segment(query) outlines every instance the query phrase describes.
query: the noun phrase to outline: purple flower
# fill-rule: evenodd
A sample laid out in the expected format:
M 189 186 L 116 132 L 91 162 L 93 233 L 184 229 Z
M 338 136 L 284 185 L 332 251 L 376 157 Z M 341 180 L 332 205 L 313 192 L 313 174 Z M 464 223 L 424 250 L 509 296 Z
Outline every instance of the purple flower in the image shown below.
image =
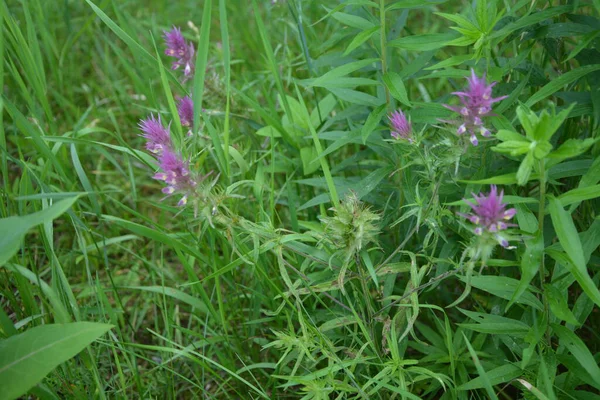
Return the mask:
M 477 133 L 485 137 L 489 137 L 492 133 L 484 126 L 482 118 L 492 115 L 492 104 L 502 100 L 508 96 L 492 98 L 492 89 L 496 82 L 487 85 L 485 79 L 485 73 L 481 78 L 477 77 L 473 68 L 471 71 L 471 77 L 467 79 L 469 86 L 467 90 L 463 92 L 453 92 L 452 94 L 457 95 L 463 105 L 457 106 L 443 105 L 447 108 L 460 114 L 462 118 L 456 134 L 461 135 L 468 132 L 470 136 L 470 141 L 474 146 L 478 145 Z
M 178 203 L 180 207 L 187 203 L 188 197 L 198 184 L 190 174 L 188 162 L 183 160 L 180 154 L 178 154 L 169 149 L 165 149 L 158 159 L 160 171 L 154 175 L 154 179 L 164 181 L 168 186 L 162 189 L 162 192 L 168 195 L 178 192 L 184 194 Z
M 498 194 L 496 185 L 491 185 L 490 193 L 486 196 L 481 193 L 479 195 L 472 194 L 477 204 L 466 201 L 473 211 L 472 215 L 459 213 L 457 214 L 467 219 L 476 226 L 474 233 L 480 236 L 486 234 L 490 234 L 502 247 L 508 247 L 508 240 L 501 236 L 499 232 L 506 229 L 510 226 L 514 226 L 514 224 L 510 224 L 506 222 L 513 218 L 516 213 L 516 209 L 512 208 L 506 210 L 506 204 L 503 203 L 503 191 Z
M 155 154 L 159 154 L 165 150 L 170 148 L 172 144 L 169 130 L 164 127 L 160 118 L 160 115 L 157 119 L 153 114 L 148 118 L 139 122 L 139 127 L 143 133 L 143 137 L 147 140 L 146 147 L 147 150 Z
M 193 111 L 194 105 L 192 100 L 189 96 L 185 96 L 178 101 L 177 109 L 180 119 L 182 126 L 189 127 L 193 125 Z
M 388 117 L 391 124 L 391 136 L 395 139 L 404 139 L 412 142 L 411 135 L 412 137 L 412 128 L 411 124 L 407 119 L 404 113 L 400 110 L 391 113 Z
M 195 51 L 193 44 L 186 42 L 179 28 L 173 27 L 172 31 L 164 31 L 164 38 L 166 46 L 165 54 L 168 56 L 177 58 L 177 60 L 173 62 L 172 69 L 175 70 L 184 65 L 184 76 L 187 78 L 194 73 L 194 61 L 193 59 Z

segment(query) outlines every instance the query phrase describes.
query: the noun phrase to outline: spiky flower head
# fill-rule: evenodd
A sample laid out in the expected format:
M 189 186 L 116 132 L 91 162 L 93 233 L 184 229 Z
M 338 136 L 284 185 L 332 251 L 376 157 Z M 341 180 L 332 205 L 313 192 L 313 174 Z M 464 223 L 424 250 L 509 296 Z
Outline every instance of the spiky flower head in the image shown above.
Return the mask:
M 182 66 L 184 67 L 184 77 L 187 79 L 194 73 L 194 57 L 195 49 L 193 44 L 186 42 L 179 28 L 174 27 L 169 31 L 165 31 L 163 36 L 166 44 L 165 55 L 178 59 L 172 63 L 172 69 L 175 70 Z
M 372 211 L 360 201 L 355 193 L 351 193 L 343 200 L 339 206 L 334 209 L 334 216 L 321 218 L 322 222 L 326 224 L 325 230 L 326 238 L 324 238 L 335 247 L 344 251 L 347 257 L 351 257 L 362 249 L 368 244 L 376 240 L 379 229 L 376 224 L 381 217 Z
M 182 125 L 186 127 L 189 127 L 193 125 L 193 112 L 194 104 L 192 100 L 189 96 L 185 96 L 179 100 L 177 107 L 178 114 Z
M 168 129 L 164 127 L 160 118 L 150 114 L 150 117 L 139 122 L 139 127 L 143 134 L 142 136 L 146 139 L 146 149 L 155 154 L 161 154 L 166 149 L 170 148 L 172 144 L 170 133 Z
M 165 149 L 158 158 L 160 171 L 155 174 L 153 178 L 162 181 L 169 185 L 162 189 L 164 194 L 171 195 L 175 193 L 184 194 L 178 203 L 179 207 L 187 204 L 188 198 L 193 192 L 198 183 L 190 173 L 189 166 L 189 162 L 185 161 L 182 156 L 170 149 Z
M 476 203 L 467 201 L 473 212 L 469 214 L 465 214 L 459 213 L 458 215 L 468 219 L 471 223 L 475 225 L 474 233 L 485 238 L 492 238 L 503 247 L 508 247 L 508 240 L 500 232 L 514 225 L 508 223 L 516 214 L 516 208 L 506 209 L 506 204 L 503 203 L 503 190 L 498 195 L 497 187 L 493 184 L 488 195 L 481 193 L 478 195 L 473 194 Z
M 388 118 L 391 124 L 391 136 L 395 139 L 402 139 L 412 141 L 412 128 L 411 124 L 407 119 L 404 113 L 400 109 L 393 112 L 388 116 Z
M 470 137 L 470 141 L 474 146 L 478 145 L 477 133 L 486 138 L 491 136 L 491 131 L 484 126 L 483 118 L 494 114 L 491 113 L 493 104 L 506 98 L 508 96 L 503 96 L 496 98 L 492 98 L 492 90 L 496 82 L 486 85 L 486 77 L 485 72 L 480 79 L 471 68 L 471 77 L 467 78 L 468 84 L 467 90 L 460 92 L 451 93 L 458 96 L 462 104 L 458 106 L 443 105 L 447 108 L 460 114 L 462 119 L 456 132 L 459 136 L 467 132 Z

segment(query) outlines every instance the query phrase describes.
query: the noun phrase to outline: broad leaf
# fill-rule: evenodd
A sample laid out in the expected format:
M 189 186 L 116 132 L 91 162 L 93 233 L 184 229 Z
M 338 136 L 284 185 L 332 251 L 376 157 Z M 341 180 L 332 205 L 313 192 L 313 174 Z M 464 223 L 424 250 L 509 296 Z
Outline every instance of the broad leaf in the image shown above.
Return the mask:
M 0 266 L 4 265 L 18 250 L 22 239 L 30 229 L 36 226 L 53 220 L 58 217 L 70 208 L 74 204 L 78 197 L 73 197 L 58 202 L 49 207 L 38 212 L 23 216 L 16 216 L 0 219 Z
M 73 357 L 95 340 L 109 330 L 112 326 L 107 324 L 84 322 L 63 324 L 54 324 L 38 326 L 4 340 L 0 342 L 0 384 L 2 388 L 2 399 L 14 399 L 23 395 L 55 368 L 63 362 Z

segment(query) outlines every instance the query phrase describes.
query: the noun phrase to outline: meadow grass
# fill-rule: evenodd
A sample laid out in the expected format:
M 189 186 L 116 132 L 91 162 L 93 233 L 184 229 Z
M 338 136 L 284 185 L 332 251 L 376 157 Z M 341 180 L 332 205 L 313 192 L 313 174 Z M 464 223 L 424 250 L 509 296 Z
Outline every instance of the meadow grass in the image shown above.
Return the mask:
M 411 0 L 347 1 L 185 0 L 176 2 L 113 0 L 58 1 L 6 0 L 0 6 L 0 88 L 0 176 L 0 388 L 0 398 L 127 398 L 472 399 L 600 399 L 599 277 L 600 117 L 599 1 L 481 1 Z M 165 164 L 148 150 L 138 122 L 156 114 L 168 128 L 174 149 L 190 161 L 191 175 L 201 177 L 183 208 L 160 192 L 164 185 L 152 175 Z M 162 35 L 176 25 L 194 47 L 194 73 L 185 81 L 181 68 L 171 71 Z M 187 94 L 194 100 L 191 126 L 183 125 L 178 100 Z M 469 106 L 452 92 L 466 92 L 484 102 Z M 472 87 L 487 88 L 492 81 L 494 102 Z M 504 190 L 504 202 L 493 198 L 491 184 Z M 404 111 L 389 122 L 387 116 L 397 108 Z

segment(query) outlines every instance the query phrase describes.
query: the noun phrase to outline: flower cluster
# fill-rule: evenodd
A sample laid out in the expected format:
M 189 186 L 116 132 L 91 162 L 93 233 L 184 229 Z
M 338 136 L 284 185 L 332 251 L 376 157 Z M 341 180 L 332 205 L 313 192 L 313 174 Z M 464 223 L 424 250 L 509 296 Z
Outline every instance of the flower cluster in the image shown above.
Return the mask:
M 489 193 L 487 196 L 482 193 L 478 195 L 472 194 L 477 204 L 467 201 L 473 212 L 472 214 L 466 214 L 458 213 L 458 215 L 468 219 L 471 223 L 475 225 L 474 233 L 479 236 L 487 235 L 493 237 L 502 247 L 508 247 L 508 240 L 500 234 L 500 231 L 505 230 L 510 226 L 515 226 L 506 222 L 513 218 L 516 213 L 516 209 L 512 208 L 506 210 L 506 204 L 503 203 L 503 190 L 498 195 L 497 187 L 493 184 Z
M 492 115 L 492 105 L 497 102 L 503 100 L 506 96 L 496 98 L 492 98 L 492 89 L 496 82 L 494 82 L 489 85 L 486 84 L 485 74 L 479 79 L 472 68 L 471 73 L 471 77 L 467 79 L 469 86 L 467 90 L 462 92 L 454 92 L 453 94 L 459 96 L 462 105 L 457 106 L 443 105 L 447 108 L 460 114 L 462 119 L 457 130 L 458 136 L 468 132 L 470 136 L 470 141 L 474 146 L 478 145 L 477 133 L 484 137 L 490 137 L 491 131 L 484 126 L 482 118 Z
M 412 142 L 412 125 L 407 119 L 404 113 L 400 110 L 391 113 L 388 117 L 391 124 L 391 136 L 395 139 L 403 139 Z
M 164 39 L 167 47 L 164 53 L 168 56 L 176 58 L 172 65 L 172 69 L 175 70 L 182 66 L 184 67 L 184 77 L 186 79 L 193 75 L 194 71 L 194 57 L 195 49 L 193 44 L 186 42 L 179 28 L 173 27 L 172 31 L 164 31 Z
M 164 127 L 160 119 L 152 115 L 148 118 L 140 121 L 139 126 L 146 141 L 146 148 L 158 158 L 159 170 L 154 176 L 155 179 L 165 182 L 168 186 L 161 191 L 169 196 L 177 192 L 183 194 L 183 196 L 178 203 L 179 207 L 187 204 L 188 196 L 192 194 L 197 184 L 197 180 L 190 173 L 189 166 L 189 162 L 183 159 L 183 156 L 174 149 L 169 129 Z
M 151 116 L 140 121 L 139 126 L 143 136 L 146 140 L 146 149 L 157 158 L 159 170 L 153 178 L 164 182 L 167 186 L 163 188 L 162 192 L 169 196 L 176 193 L 182 195 L 178 203 L 179 207 L 186 205 L 190 196 L 197 194 L 198 183 L 207 177 L 191 173 L 188 160 L 184 158 L 183 154 L 174 146 L 169 127 L 165 127 L 160 117 Z M 184 80 L 188 79 L 194 72 L 193 57 L 195 50 L 192 44 L 186 42 L 179 28 L 174 27 L 171 31 L 165 31 L 164 36 L 166 47 L 166 55 L 177 58 L 173 65 L 174 70 L 184 65 Z M 177 111 L 182 126 L 190 128 L 188 134 L 190 136 L 194 118 L 194 104 L 189 95 L 178 99 Z
M 182 126 L 187 127 L 191 127 L 193 124 L 193 111 L 194 105 L 192 100 L 189 96 L 185 96 L 178 101 L 177 109 L 180 119 Z

